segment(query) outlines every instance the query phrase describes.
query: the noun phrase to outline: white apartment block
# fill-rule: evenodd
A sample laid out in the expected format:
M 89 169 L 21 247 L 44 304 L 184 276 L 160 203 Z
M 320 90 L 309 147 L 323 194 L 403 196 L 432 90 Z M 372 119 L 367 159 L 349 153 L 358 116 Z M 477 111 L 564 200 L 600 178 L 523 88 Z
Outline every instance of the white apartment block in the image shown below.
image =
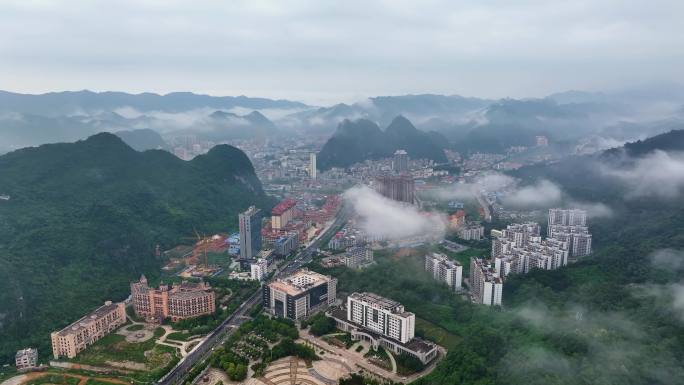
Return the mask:
M 548 226 L 555 225 L 578 226 L 586 226 L 586 222 L 587 214 L 586 210 L 576 209 L 564 209 L 556 208 L 554 209 L 549 209 Z
M 586 224 L 587 214 L 586 210 L 576 209 L 550 209 L 549 212 L 547 235 L 550 238 L 555 238 L 567 242 L 570 247 L 570 256 L 573 261 L 578 257 L 585 256 L 591 254 L 592 237 Z
M 502 303 L 502 298 L 503 282 L 492 266 L 488 264 L 482 259 L 471 258 L 470 271 L 470 283 L 471 295 L 475 303 L 484 304 L 489 306 L 496 305 L 500 306 Z
M 480 240 L 484 238 L 484 228 L 481 224 L 477 223 L 469 223 L 459 228 L 458 234 L 459 238 L 466 240 Z
M 353 293 L 347 297 L 347 320 L 358 324 L 371 331 L 398 341 L 402 343 L 406 343 L 414 338 L 415 328 L 415 314 L 405 311 L 403 305 L 397 302 L 377 295 L 372 293 Z
M 492 242 L 492 248 L 491 255 L 493 258 L 510 252 L 513 247 L 522 247 L 529 243 L 531 237 L 540 237 L 540 227 L 538 223 L 532 222 L 528 222 L 526 223 L 512 224 L 507 226 L 507 228 L 502 230 L 492 230 L 491 234 L 494 238 Z
M 266 277 L 268 273 L 268 264 L 267 260 L 263 258 L 259 258 L 256 262 L 250 265 L 251 272 L 250 276 L 252 280 L 262 281 Z
M 587 227 L 578 225 L 574 226 L 560 225 L 549 225 L 548 234 L 549 238 L 553 238 L 564 241 L 569 243 L 571 252 L 569 253 L 573 257 L 585 256 L 591 254 L 592 236 L 589 232 Z
M 326 314 L 334 319 L 337 327 L 342 330 L 351 334 L 352 340 L 357 341 L 361 340 L 369 343 L 375 349 L 382 347 L 396 354 L 408 354 L 418 359 L 425 365 L 438 356 L 439 352 L 439 347 L 433 343 L 414 337 L 415 331 L 415 314 L 406 311 L 400 303 L 371 293 L 352 293 L 347 299 L 346 307 L 333 307 Z
M 445 283 L 454 290 L 460 290 L 462 287 L 462 274 L 463 270 L 462 266 L 459 262 L 450 260 L 446 255 L 438 253 L 430 253 L 425 256 L 425 270 L 432 275 L 434 279 Z

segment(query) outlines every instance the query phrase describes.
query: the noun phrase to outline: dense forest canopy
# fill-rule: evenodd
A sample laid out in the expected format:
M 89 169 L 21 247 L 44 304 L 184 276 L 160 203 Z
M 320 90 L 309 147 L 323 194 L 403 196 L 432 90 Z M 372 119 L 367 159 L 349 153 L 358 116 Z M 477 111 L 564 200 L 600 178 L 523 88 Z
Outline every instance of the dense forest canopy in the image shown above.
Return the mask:
M 192 234 L 194 228 L 206 233 L 237 230 L 237 213 L 253 204 L 266 208 L 273 203 L 264 193 L 250 161 L 242 151 L 227 145 L 217 146 L 208 153 L 185 162 L 164 151 L 136 152 L 112 134 L 102 133 L 76 143 L 47 145 L 19 150 L 0 157 L 0 194 L 9 194 L 10 200 L 0 202 L 0 358 L 7 363 L 18 348 L 37 346 L 44 358 L 49 352 L 49 333 L 75 320 L 107 299 L 121 300 L 128 295 L 130 281 L 144 273 L 153 277 L 159 274 L 161 261 L 155 257 L 155 247 L 170 248 Z

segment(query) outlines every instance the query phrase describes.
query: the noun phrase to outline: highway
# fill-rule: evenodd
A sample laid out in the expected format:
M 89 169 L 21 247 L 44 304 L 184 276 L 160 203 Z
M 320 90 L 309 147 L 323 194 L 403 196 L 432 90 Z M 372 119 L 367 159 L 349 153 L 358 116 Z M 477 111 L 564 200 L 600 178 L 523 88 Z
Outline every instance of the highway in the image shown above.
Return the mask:
M 240 306 L 236 311 L 227 318 L 213 331 L 189 354 L 185 357 L 170 371 L 161 379 L 156 383 L 160 385 L 171 385 L 180 384 L 194 365 L 208 358 L 214 347 L 224 341 L 226 337 L 246 319 L 246 314 L 262 299 L 262 291 L 258 290 L 244 302 Z M 311 262 L 313 254 L 320 247 L 322 242 L 332 232 L 336 231 L 347 219 L 349 214 L 343 205 L 338 213 L 334 222 L 310 244 L 301 251 L 282 268 L 275 273 L 273 279 L 276 279 L 281 276 L 288 276 L 305 264 Z

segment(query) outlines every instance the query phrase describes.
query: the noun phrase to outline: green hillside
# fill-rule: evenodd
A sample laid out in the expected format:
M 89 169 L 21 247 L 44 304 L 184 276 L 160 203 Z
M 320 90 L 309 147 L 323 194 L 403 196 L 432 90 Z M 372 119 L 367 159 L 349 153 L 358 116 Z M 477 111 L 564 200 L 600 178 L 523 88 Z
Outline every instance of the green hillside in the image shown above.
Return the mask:
M 447 162 L 442 149 L 449 144 L 440 134 L 433 132 L 428 133 L 421 131 L 414 127 L 410 121 L 402 116 L 397 116 L 383 132 L 373 121 L 361 119 L 355 121 L 345 120 L 339 125 L 334 135 L 327 141 L 318 155 L 318 165 L 321 170 L 325 170 L 335 167 L 348 167 L 355 163 L 367 160 L 375 160 L 391 156 L 398 149 L 405 149 L 412 159 L 424 158 L 433 160 L 437 162 Z
M 136 152 L 112 134 L 102 133 L 76 143 L 47 145 L 19 150 L 0 157 L 0 194 L 11 195 L 9 200 L 0 202 L 0 358 L 8 362 L 15 349 L 26 346 L 38 346 L 44 359 L 49 353 L 49 332 L 70 322 L 107 299 L 120 300 L 128 295 L 130 281 L 142 274 L 157 275 L 162 261 L 155 259 L 154 250 L 157 243 L 163 249 L 174 245 L 193 233 L 193 228 L 205 232 L 236 230 L 237 213 L 252 204 L 267 208 L 272 202 L 265 194 L 249 160 L 241 150 L 225 145 L 217 146 L 207 154 L 185 162 L 164 151 Z

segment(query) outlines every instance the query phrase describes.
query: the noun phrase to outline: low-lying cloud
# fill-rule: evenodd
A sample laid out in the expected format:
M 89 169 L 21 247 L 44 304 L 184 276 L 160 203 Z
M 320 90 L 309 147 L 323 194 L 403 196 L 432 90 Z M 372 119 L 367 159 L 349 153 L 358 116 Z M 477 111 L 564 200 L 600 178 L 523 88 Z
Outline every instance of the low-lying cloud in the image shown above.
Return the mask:
M 592 219 L 595 218 L 604 218 L 613 216 L 614 212 L 612 208 L 605 204 L 598 202 L 588 202 L 572 200 L 565 206 L 585 210 L 587 213 L 588 218 Z
M 461 200 L 472 199 L 477 192 L 483 191 L 492 192 L 497 191 L 502 192 L 501 202 L 506 206 L 532 208 L 546 208 L 554 206 L 561 202 L 563 195 L 561 188 L 557 185 L 547 180 L 541 180 L 533 184 L 527 185 L 521 185 L 515 178 L 499 173 L 491 173 L 477 178 L 473 183 L 462 183 L 443 188 L 433 192 L 436 198 L 445 200 L 452 199 L 457 199 Z
M 532 185 L 528 185 L 517 188 L 510 194 L 506 195 L 503 199 L 505 205 L 528 207 L 549 207 L 557 204 L 561 201 L 562 195 L 561 189 L 555 184 L 547 180 L 542 180 Z
M 668 249 L 660 249 L 653 252 L 650 256 L 651 262 L 654 267 L 665 269 L 669 269 L 678 270 L 684 267 L 684 251 L 667 248 Z
M 421 236 L 427 236 L 442 237 L 446 230 L 446 219 L 442 214 L 420 212 L 415 206 L 407 205 L 386 198 L 367 186 L 360 186 L 349 189 L 342 196 L 351 206 L 358 218 L 361 229 L 369 235 L 386 238 L 390 240 Z
M 508 352 L 503 358 L 502 363 L 505 376 L 515 382 L 527 382 L 531 384 L 566 383 L 594 383 L 598 384 L 619 383 L 634 383 L 635 379 L 647 379 L 654 383 L 678 383 L 684 374 L 684 370 L 675 356 L 665 349 L 654 349 L 654 344 L 647 330 L 624 314 L 616 312 L 590 310 L 580 306 L 567 306 L 565 310 L 551 309 L 540 306 L 525 306 L 513 312 L 519 319 L 541 334 L 554 344 L 528 344 Z
M 684 190 L 684 153 L 670 153 L 658 150 L 642 158 L 637 159 L 631 167 L 618 169 L 616 168 L 602 167 L 602 172 L 606 175 L 614 177 L 624 183 L 629 190 L 625 197 L 630 198 L 634 198 L 654 196 L 664 198 L 675 198 L 680 196 Z

